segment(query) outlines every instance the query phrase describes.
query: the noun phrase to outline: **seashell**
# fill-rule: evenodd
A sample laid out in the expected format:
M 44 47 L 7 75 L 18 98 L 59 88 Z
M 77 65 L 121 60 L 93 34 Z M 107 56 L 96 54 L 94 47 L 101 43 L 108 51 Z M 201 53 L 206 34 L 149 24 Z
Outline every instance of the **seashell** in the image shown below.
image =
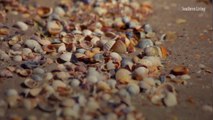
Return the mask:
M 115 113 L 108 113 L 106 117 L 106 120 L 118 120 L 118 115 Z
M 15 72 L 19 75 L 23 77 L 26 77 L 30 75 L 31 73 L 31 71 L 30 70 L 20 69 L 16 69 L 16 71 Z
M 96 47 L 92 49 L 91 52 L 95 54 L 101 53 L 100 52 L 100 48 L 98 47 Z
M 102 62 L 104 59 L 104 55 L 100 53 L 96 54 L 95 54 L 93 58 L 96 62 Z
M 153 32 L 152 28 L 150 24 L 145 24 L 143 27 L 143 28 L 146 33 L 150 33 Z
M 87 110 L 93 112 L 94 112 L 100 108 L 100 106 L 98 102 L 93 98 L 92 97 L 90 98 L 89 99 L 87 103 L 86 112 Z
M 66 47 L 65 44 L 62 44 L 58 49 L 58 53 L 61 53 L 66 51 Z
M 13 60 L 16 62 L 21 62 L 22 61 L 22 57 L 23 56 L 17 55 L 13 57 Z
M 55 106 L 51 105 L 47 103 L 38 103 L 38 108 L 43 111 L 45 112 L 49 112 L 50 113 L 55 111 L 56 110 Z
M 35 88 L 39 86 L 39 85 L 38 81 L 37 81 L 30 79 L 26 79 L 23 83 L 26 87 L 31 88 Z
M 43 51 L 42 47 L 41 46 L 37 41 L 30 39 L 27 40 L 23 43 L 29 48 L 35 51 L 35 52 L 42 53 Z
M 39 16 L 43 17 L 47 17 L 51 15 L 53 11 L 53 9 L 49 7 L 46 7 L 42 6 L 44 7 L 38 7 L 36 11 Z
M 159 54 L 161 58 L 165 59 L 169 54 L 168 50 L 164 47 L 163 46 L 159 46 L 161 47 L 158 47 Z
M 114 70 L 116 68 L 114 63 L 110 60 L 110 62 L 109 60 L 106 64 L 106 69 L 109 70 Z
M 97 44 L 100 40 L 100 38 L 95 36 L 91 39 L 91 43 L 94 45 L 98 45 Z
M 12 50 L 17 51 L 22 47 L 20 44 L 15 44 L 12 46 Z
M 51 41 L 47 39 L 41 39 L 37 41 L 41 44 L 41 45 L 46 46 L 51 44 Z
M 19 28 L 23 31 L 27 31 L 29 27 L 28 26 L 27 24 L 21 21 L 18 21 L 16 24 L 18 27 Z
M 22 54 L 26 56 L 32 53 L 32 50 L 28 48 L 23 48 L 22 50 Z
M 66 62 L 67 62 L 71 61 L 72 55 L 72 53 L 70 52 L 67 52 L 63 53 L 61 56 L 60 54 L 60 59 Z
M 147 47 L 150 47 L 154 45 L 152 41 L 153 40 L 147 39 L 143 39 L 139 41 L 138 46 L 139 48 L 143 49 Z
M 159 53 L 158 47 L 146 47 L 144 50 L 145 55 L 148 56 L 160 56 Z
M 108 51 L 110 51 L 113 46 L 116 42 L 117 41 L 111 40 L 110 40 L 106 42 L 103 47 L 103 50 Z M 103 41 L 103 40 L 102 39 L 102 41 Z
M 147 77 L 149 72 L 149 69 L 148 69 L 144 67 L 139 67 L 137 68 L 133 71 L 133 75 L 136 80 L 143 80 L 143 78 Z
M 45 74 L 44 80 L 50 81 L 49 80 L 53 79 L 53 74 L 50 72 L 49 72 Z
M 58 6 L 56 8 L 55 6 L 54 13 L 60 16 L 64 16 L 66 14 L 63 8 Z
M 187 80 L 191 79 L 191 76 L 187 74 L 184 74 L 183 76 L 182 74 L 180 78 L 183 80 Z
M 98 81 L 97 84 L 97 89 L 102 90 L 106 92 L 109 92 L 111 89 L 109 85 L 110 84 L 105 83 L 107 82 L 102 81 Z
M 171 71 L 172 74 L 177 75 L 181 75 L 188 74 L 189 73 L 189 69 L 187 67 L 183 66 L 175 66 Z
M 168 107 L 171 107 L 177 105 L 177 101 L 176 94 L 170 92 L 169 91 L 163 99 L 164 104 Z
M 78 87 L 80 85 L 80 81 L 77 79 L 72 79 L 70 83 L 71 86 L 74 87 Z
M 154 87 L 156 83 L 154 79 L 155 78 L 148 77 L 146 78 L 144 78 L 143 81 L 153 87 L 153 85 Z
M 38 103 L 37 104 L 37 100 L 33 99 L 24 99 L 23 101 L 23 105 L 25 109 L 30 110 L 31 110 L 36 107 Z
M 6 93 L 6 100 L 9 106 L 12 107 L 16 107 L 18 105 L 18 101 L 20 98 L 17 91 L 14 89 L 9 89 Z
M 140 91 L 140 87 L 136 84 L 129 84 L 127 87 L 128 92 L 133 95 L 139 94 Z
M 55 35 L 60 33 L 63 29 L 63 28 L 62 24 L 58 21 L 49 21 L 47 24 L 47 29 L 50 34 Z
M 5 69 L 3 70 L 1 70 L 0 73 L 0 77 L 4 77 L 9 78 L 13 77 L 13 73 L 9 70 Z
M 62 106 L 67 107 L 73 107 L 75 103 L 76 102 L 72 99 L 66 99 L 62 101 L 61 104 Z
M 126 69 L 120 68 L 122 69 L 120 69 L 116 72 L 115 77 L 117 81 L 123 84 L 129 83 L 132 79 L 131 74 L 131 72 Z
M 151 87 L 152 89 L 151 85 L 144 81 L 141 81 L 139 85 L 143 92 L 145 92 L 145 93 L 150 91 Z
M 110 54 L 110 58 L 111 57 L 113 61 L 119 62 L 123 59 L 122 58 L 119 54 L 115 52 L 111 52 Z
M 111 50 L 112 51 L 122 54 L 126 53 L 127 52 L 127 48 L 125 44 L 125 43 L 120 40 L 117 40 L 112 47 Z
M 70 76 L 71 75 L 67 72 L 56 72 L 55 74 L 57 78 L 63 80 L 67 80 Z
M 59 80 L 54 80 L 52 84 L 52 87 L 56 90 L 59 88 L 66 88 L 67 86 L 65 83 Z
M 131 59 L 123 58 L 121 62 L 121 66 L 124 68 L 126 68 L 130 70 L 132 70 L 132 68 L 134 64 L 132 60 Z
M 78 118 L 78 114 L 76 110 L 75 112 L 72 108 L 65 108 L 62 113 L 63 116 L 69 118 L 77 119 Z
M 30 89 L 28 94 L 31 96 L 35 97 L 39 95 L 41 93 L 42 89 L 43 88 L 33 88 L 31 89 Z
M 137 62 L 140 64 L 147 67 L 158 66 L 162 66 L 160 58 L 156 56 L 146 56 L 144 57 L 140 60 Z
M 87 77 L 87 82 L 94 84 L 94 83 L 98 82 L 98 80 L 96 76 L 90 75 L 88 76 Z
M 9 28 L 3 27 L 1 27 L 0 30 L 0 35 L 8 35 L 10 33 Z
M 0 50 L 0 60 L 10 60 L 10 56 L 4 51 Z
M 92 31 L 91 31 L 87 29 L 86 29 L 82 31 L 84 36 L 88 36 L 92 35 Z

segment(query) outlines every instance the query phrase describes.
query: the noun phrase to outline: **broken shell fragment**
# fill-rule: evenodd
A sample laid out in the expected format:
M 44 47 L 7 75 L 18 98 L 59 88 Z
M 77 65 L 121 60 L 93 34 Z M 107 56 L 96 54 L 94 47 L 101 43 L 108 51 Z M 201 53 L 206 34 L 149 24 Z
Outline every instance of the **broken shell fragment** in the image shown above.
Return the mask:
M 110 40 L 108 41 L 104 44 L 103 49 L 107 51 L 110 51 L 113 46 L 114 45 L 116 41 L 114 40 Z M 103 41 L 103 40 L 102 39 L 102 41 Z
M 39 86 L 39 85 L 38 81 L 37 81 L 30 79 L 26 79 L 23 84 L 27 87 L 30 88 L 34 88 Z

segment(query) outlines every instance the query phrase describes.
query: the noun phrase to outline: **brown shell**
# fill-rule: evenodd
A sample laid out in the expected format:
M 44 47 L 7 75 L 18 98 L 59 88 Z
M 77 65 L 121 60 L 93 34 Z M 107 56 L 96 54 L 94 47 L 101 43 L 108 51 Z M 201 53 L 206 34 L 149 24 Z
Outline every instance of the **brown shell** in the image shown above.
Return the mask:
M 37 10 L 36 11 L 39 16 L 43 17 L 47 17 L 52 14 L 53 10 L 53 9 L 49 7 L 43 7 L 45 6 L 37 8 Z
M 111 51 L 112 51 L 123 54 L 127 52 L 127 48 L 125 44 L 125 43 L 120 40 L 117 40 L 116 42 L 111 49 Z

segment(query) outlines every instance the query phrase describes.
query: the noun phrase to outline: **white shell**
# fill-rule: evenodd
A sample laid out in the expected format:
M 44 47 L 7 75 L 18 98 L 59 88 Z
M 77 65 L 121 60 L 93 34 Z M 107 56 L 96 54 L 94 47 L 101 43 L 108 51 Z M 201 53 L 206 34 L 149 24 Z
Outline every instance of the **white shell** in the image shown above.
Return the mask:
M 133 72 L 134 77 L 138 80 L 141 80 L 147 76 L 149 71 L 147 68 L 143 67 L 140 67 L 136 68 Z
M 23 31 L 27 31 L 28 29 L 28 25 L 25 23 L 21 21 L 19 21 L 15 24 Z
M 70 61 L 72 57 L 72 53 L 70 52 L 65 52 L 67 53 L 63 53 L 60 57 L 61 60 L 68 62 Z
M 143 65 L 147 67 L 156 66 L 162 66 L 160 58 L 155 56 L 145 56 L 143 59 L 139 60 L 139 64 Z
M 128 92 L 133 95 L 135 95 L 139 93 L 140 91 L 140 87 L 136 84 L 129 84 L 127 87 Z
M 87 82 L 90 83 L 94 84 L 94 83 L 98 82 L 98 80 L 96 76 L 90 75 L 87 77 Z
M 119 54 L 115 52 L 111 52 L 110 54 L 110 58 L 111 56 L 112 60 L 119 61 L 119 63 L 122 59 L 122 58 Z
M 43 52 L 43 48 L 42 50 L 41 45 L 35 40 L 29 39 L 25 41 L 24 44 L 29 48 L 35 51 L 35 52 L 39 52 L 39 53 Z
M 64 16 L 65 14 L 65 12 L 63 8 L 58 6 L 54 9 L 54 13 L 55 13 L 60 16 Z
M 16 62 L 21 62 L 22 61 L 22 57 L 23 56 L 17 55 L 13 57 L 13 60 Z
M 54 80 L 52 84 L 53 88 L 56 90 L 60 87 L 64 88 L 68 86 L 63 82 L 59 80 Z
M 175 93 L 169 92 L 168 92 L 163 100 L 164 104 L 169 107 L 171 107 L 177 105 L 177 99 Z
M 71 82 L 71 86 L 74 87 L 78 87 L 80 85 L 80 81 L 77 79 L 72 79 Z

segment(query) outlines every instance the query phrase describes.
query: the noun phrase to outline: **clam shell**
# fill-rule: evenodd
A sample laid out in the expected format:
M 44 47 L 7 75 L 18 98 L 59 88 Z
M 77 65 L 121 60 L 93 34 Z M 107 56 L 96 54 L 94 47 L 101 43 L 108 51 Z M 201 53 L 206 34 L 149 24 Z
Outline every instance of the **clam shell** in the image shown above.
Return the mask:
M 53 87 L 56 91 L 58 88 L 66 88 L 67 86 L 65 83 L 59 80 L 54 80 L 52 84 Z
M 60 33 L 63 29 L 63 28 L 62 24 L 58 21 L 49 21 L 47 24 L 47 29 L 50 34 L 55 35 Z
M 148 56 L 162 56 L 160 55 L 159 55 L 159 51 L 158 47 L 146 47 L 144 50 L 145 55 Z
M 139 41 L 138 46 L 139 48 L 143 49 L 147 47 L 153 46 L 154 45 L 152 41 L 153 40 L 147 39 L 143 39 Z
M 31 110 L 36 107 L 38 103 L 37 104 L 37 100 L 33 99 L 24 99 L 23 102 L 23 106 L 26 108 L 24 109 Z
M 24 44 L 29 48 L 35 51 L 36 52 L 42 53 L 43 51 L 42 47 L 41 46 L 36 40 L 29 39 L 25 41 Z
M 18 105 L 18 101 L 20 98 L 17 91 L 14 89 L 9 89 L 6 93 L 6 100 L 9 106 L 12 107 L 16 107 Z
M 49 7 L 45 7 L 44 6 L 37 8 L 37 10 L 36 11 L 39 16 L 43 17 L 47 17 L 52 14 L 53 10 L 53 9 Z
M 106 91 L 106 92 L 111 90 L 110 85 L 109 87 L 109 83 L 108 85 L 107 83 L 103 81 L 99 81 L 97 84 L 97 89 L 101 90 Z
M 158 66 L 162 66 L 160 58 L 156 56 L 144 56 L 146 57 L 142 57 L 144 58 L 138 61 L 138 63 L 142 65 L 147 67 Z
M 140 91 L 140 87 L 136 84 L 129 84 L 127 87 L 128 92 L 133 95 L 139 94 Z
M 0 29 L 0 35 L 8 35 L 10 33 L 9 28 L 3 27 L 1 28 Z
M 60 16 L 64 16 L 66 14 L 63 8 L 58 6 L 56 8 L 55 6 L 54 13 Z
M 112 46 L 111 51 L 117 52 L 118 53 L 123 54 L 127 52 L 127 48 L 125 44 L 125 43 L 120 40 L 117 40 L 115 44 L 114 42 L 113 48 Z
M 71 61 L 72 55 L 72 53 L 70 52 L 65 52 L 67 53 L 62 53 L 64 54 L 60 55 L 60 59 L 66 62 L 67 62 Z
M 148 74 L 149 70 L 147 68 L 143 67 L 139 67 L 137 68 L 133 71 L 133 75 L 136 80 L 144 80 L 142 79 L 148 76 Z
M 119 54 L 115 52 L 111 52 L 110 55 L 110 56 L 114 62 L 115 61 L 119 62 L 123 59 L 122 58 Z
M 163 100 L 164 104 L 168 107 L 171 107 L 177 105 L 177 101 L 176 94 L 169 92 L 168 92 Z
M 27 24 L 21 21 L 19 21 L 15 24 L 23 31 L 27 31 L 29 27 L 28 26 Z
M 26 79 L 23 83 L 26 87 L 30 88 L 34 88 L 39 86 L 39 85 L 38 81 L 37 81 L 30 79 Z
M 75 103 L 76 102 L 72 99 L 66 99 L 62 101 L 61 104 L 62 106 L 67 107 L 72 107 Z
M 187 67 L 183 66 L 176 66 L 172 69 L 171 73 L 175 75 L 181 75 L 188 74 L 189 73 L 189 69 Z
M 131 72 L 126 69 L 120 69 L 116 72 L 115 76 L 116 80 L 121 83 L 124 84 L 129 83 L 132 79 Z
M 111 40 L 110 40 L 106 42 L 103 47 L 103 50 L 108 51 L 110 51 L 113 46 L 116 42 L 117 41 Z M 103 41 L 103 40 L 102 39 L 102 41 Z

